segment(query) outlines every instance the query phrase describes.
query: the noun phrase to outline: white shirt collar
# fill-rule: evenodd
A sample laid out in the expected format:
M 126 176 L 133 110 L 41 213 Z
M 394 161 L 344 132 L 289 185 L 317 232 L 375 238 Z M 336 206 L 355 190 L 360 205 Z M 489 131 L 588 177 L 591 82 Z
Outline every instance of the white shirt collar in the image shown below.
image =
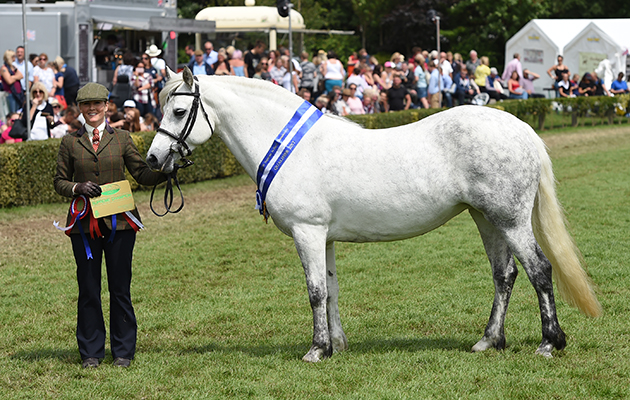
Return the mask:
M 85 124 L 85 129 L 91 142 L 93 137 L 93 132 L 95 128 L 89 125 L 90 124 Z M 106 131 L 105 129 L 106 123 L 107 122 L 104 122 L 96 128 L 98 129 L 100 136 L 101 140 L 102 140 Z

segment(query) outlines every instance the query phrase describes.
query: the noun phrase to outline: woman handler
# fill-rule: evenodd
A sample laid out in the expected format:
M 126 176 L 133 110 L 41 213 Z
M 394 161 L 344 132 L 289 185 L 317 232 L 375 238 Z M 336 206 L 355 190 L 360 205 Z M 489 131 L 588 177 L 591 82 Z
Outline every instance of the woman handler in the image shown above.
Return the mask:
M 103 253 L 105 257 L 110 297 L 110 339 L 114 365 L 128 368 L 135 352 L 137 332 L 136 320 L 130 297 L 132 258 L 136 232 L 141 226 L 140 218 L 137 210 L 96 219 L 92 215 L 91 209 L 87 209 L 86 215 L 78 221 L 68 230 L 77 267 L 77 278 L 79 287 L 77 329 L 76 335 L 83 368 L 97 367 L 105 355 L 105 341 L 106 333 L 101 305 L 101 265 Z M 104 86 L 94 83 L 89 83 L 78 91 L 77 102 L 86 122 L 77 132 L 64 136 L 59 149 L 58 162 L 54 184 L 56 191 L 63 196 L 72 197 L 83 196 L 82 200 L 101 195 L 100 185 L 125 180 L 125 167 L 141 185 L 154 185 L 167 179 L 163 174 L 151 171 L 139 153 L 130 136 L 129 132 L 112 128 L 105 122 L 109 92 Z M 71 207 L 68 217 L 68 225 L 72 224 L 73 214 L 81 205 Z

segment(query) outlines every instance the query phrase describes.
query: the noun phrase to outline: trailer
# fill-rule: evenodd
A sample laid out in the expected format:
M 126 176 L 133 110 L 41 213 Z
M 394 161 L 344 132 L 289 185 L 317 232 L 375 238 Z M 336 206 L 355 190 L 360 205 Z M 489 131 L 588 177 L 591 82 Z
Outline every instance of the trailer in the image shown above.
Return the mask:
M 144 52 L 152 44 L 163 50 L 162 56 L 169 67 L 176 70 L 177 62 L 177 34 L 181 32 L 188 33 L 214 33 L 215 22 L 211 21 L 198 21 L 177 18 L 177 0 L 90 0 L 60 1 L 53 3 L 40 3 L 29 0 L 24 7 L 22 4 L 0 4 L 0 24 L 3 28 L 3 33 L 0 37 L 0 48 L 2 52 L 26 44 L 26 54 L 47 53 L 52 60 L 57 56 L 63 57 L 67 64 L 75 68 L 82 84 L 89 82 L 97 82 L 108 86 L 112 79 L 115 62 L 111 57 L 100 58 L 97 54 L 99 50 L 107 49 L 107 38 L 115 36 L 119 45 L 114 52 L 120 53 L 130 51 L 137 55 Z M 26 15 L 26 41 L 23 37 L 23 7 Z

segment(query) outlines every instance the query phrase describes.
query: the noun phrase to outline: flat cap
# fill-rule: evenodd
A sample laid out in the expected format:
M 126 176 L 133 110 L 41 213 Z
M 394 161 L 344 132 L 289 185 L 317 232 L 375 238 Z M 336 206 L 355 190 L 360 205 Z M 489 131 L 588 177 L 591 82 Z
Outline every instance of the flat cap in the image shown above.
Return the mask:
M 100 84 L 96 83 L 89 83 L 84 86 L 77 92 L 77 96 L 76 101 L 78 103 L 93 101 L 102 101 L 107 102 L 109 97 L 109 92 L 106 87 Z

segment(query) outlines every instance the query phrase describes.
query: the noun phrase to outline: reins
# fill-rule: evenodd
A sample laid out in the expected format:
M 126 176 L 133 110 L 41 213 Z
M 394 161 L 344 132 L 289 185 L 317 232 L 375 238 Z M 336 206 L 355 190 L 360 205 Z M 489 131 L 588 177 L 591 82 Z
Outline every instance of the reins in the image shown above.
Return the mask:
M 176 92 L 171 94 L 171 96 L 193 96 L 194 98 L 189 115 L 183 128 L 179 135 L 177 135 L 161 127 L 156 130 L 157 134 L 162 133 L 174 139 L 176 142 L 171 145 L 170 150 L 171 155 L 176 151 L 179 153 L 183 164 L 175 164 L 173 171 L 167 174 L 167 180 L 164 197 L 164 203 L 166 211 L 162 214 L 157 213 L 153 207 L 153 197 L 157 185 L 155 185 L 151 193 L 150 204 L 151 211 L 157 216 L 162 217 L 169 213 L 177 213 L 183 209 L 184 203 L 184 199 L 177 175 L 177 170 L 186 168 L 194 164 L 187 157 L 191 155 L 192 151 L 186 141 L 190 135 L 197 117 L 199 108 L 201 108 L 204 117 L 211 130 L 211 135 L 215 134 L 206 111 L 200 98 L 199 86 L 197 77 L 194 77 L 195 83 L 194 92 Z M 179 207 L 173 211 L 172 208 L 174 196 L 173 195 L 173 181 L 180 193 L 181 203 Z M 176 150 L 172 147 L 177 146 Z

